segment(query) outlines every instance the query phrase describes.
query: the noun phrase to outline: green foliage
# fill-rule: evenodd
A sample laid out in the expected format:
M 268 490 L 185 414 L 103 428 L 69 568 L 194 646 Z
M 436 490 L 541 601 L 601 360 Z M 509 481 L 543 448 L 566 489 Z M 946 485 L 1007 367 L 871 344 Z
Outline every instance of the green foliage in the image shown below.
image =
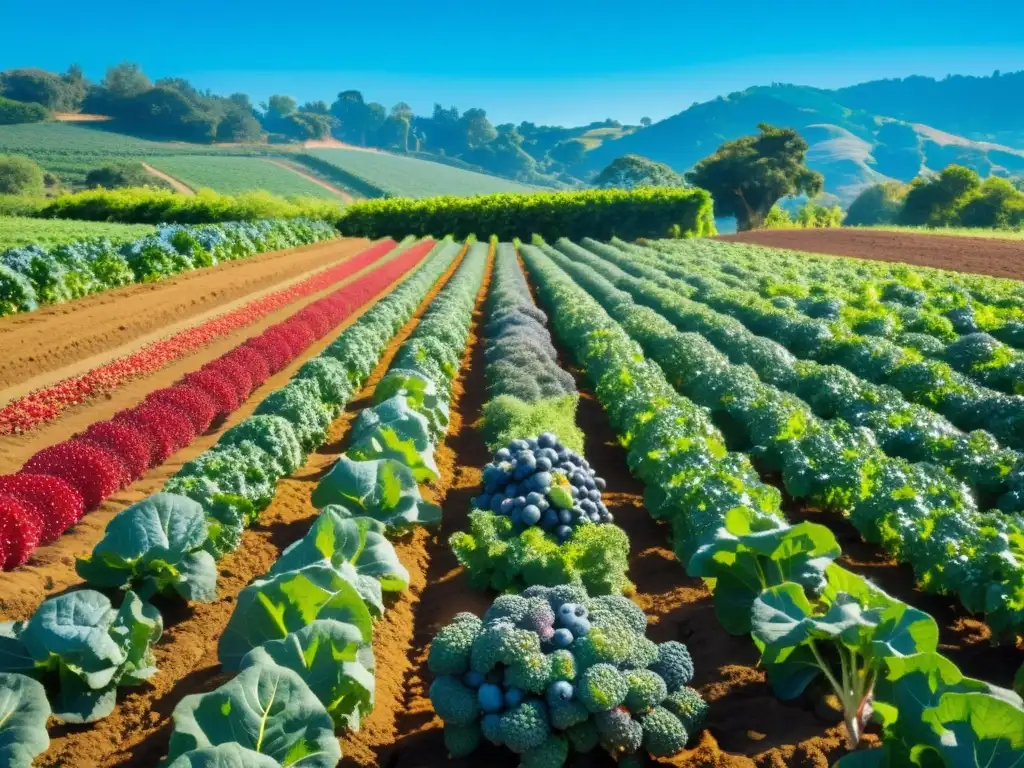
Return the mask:
M 527 239 L 534 234 L 552 238 L 590 236 L 605 240 L 615 235 L 623 238 L 703 236 L 715 233 L 710 198 L 702 189 L 644 189 L 632 191 L 612 190 L 526 194 L 500 194 L 469 198 L 441 197 L 422 200 L 392 199 L 360 202 L 346 207 L 338 223 L 339 228 L 345 235 L 375 237 L 450 233 L 459 238 L 478 232 L 494 233 L 500 240 Z
M 179 180 L 194 189 L 209 188 L 220 194 L 235 195 L 256 190 L 261 190 L 285 198 L 298 197 L 326 198 L 337 201 L 338 195 L 267 158 L 228 156 L 196 155 L 168 155 L 146 159 L 149 164 Z
M 159 186 L 166 186 L 163 182 L 148 173 L 139 162 L 126 162 L 118 164 L 106 165 L 92 170 L 87 173 L 85 179 L 85 185 L 89 188 L 115 189 L 130 187 Z
M 593 181 L 594 186 L 602 188 L 618 188 L 630 190 L 640 187 L 685 187 L 684 178 L 667 165 L 639 155 L 630 154 L 616 159 L 603 169 Z
M 131 223 L 204 223 L 230 221 L 251 221 L 259 219 L 308 217 L 313 219 L 336 220 L 341 210 L 339 205 L 323 199 L 306 198 L 288 201 L 265 192 L 251 192 L 234 197 L 218 194 L 209 190 L 202 190 L 194 196 L 186 196 L 169 191 L 150 188 L 132 188 L 120 190 L 91 190 L 62 196 L 55 199 L 40 211 L 43 217 Z
M 51 712 L 44 687 L 34 679 L 20 674 L 0 673 L 0 764 L 12 768 L 30 768 L 34 758 L 48 748 L 49 740 L 46 725 Z
M 255 581 L 240 593 L 235 609 L 219 641 L 218 658 L 226 670 L 238 670 L 244 656 L 253 649 L 271 640 L 280 640 L 308 625 L 314 619 L 332 619 L 357 627 L 366 643 L 372 639 L 372 615 L 364 594 L 373 602 L 373 596 L 367 594 L 367 585 L 357 579 L 354 569 L 341 570 L 323 562 Z
M 94 722 L 110 714 L 115 706 L 118 687 L 140 684 L 157 672 L 151 646 L 159 638 L 164 628 L 160 614 L 131 591 L 126 592 L 119 610 L 114 608 L 106 596 L 90 589 L 64 593 L 43 602 L 28 622 L 0 622 L 0 672 L 14 672 L 32 676 L 53 687 L 53 714 L 62 721 L 74 723 Z
M 10 125 L 42 122 L 50 118 L 50 113 L 43 105 L 34 103 L 24 103 L 0 96 L 0 125 Z
M 453 534 L 448 542 L 460 563 L 466 568 L 470 582 L 475 588 L 502 591 L 519 591 L 530 585 L 555 586 L 561 584 L 583 585 L 593 595 L 620 594 L 630 585 L 626 574 L 628 567 L 629 541 L 622 529 L 610 524 L 577 526 L 570 537 L 561 544 L 552 536 L 535 525 L 517 533 L 509 517 L 479 510 L 470 513 L 470 530 Z
M 9 195 L 31 195 L 42 194 L 44 187 L 43 171 L 40 166 L 27 157 L 15 155 L 0 155 L 0 194 Z
M 241 746 L 236 742 L 226 742 L 213 747 L 204 747 L 190 750 L 163 764 L 167 768 L 279 768 L 280 764 L 272 758 Z
M 104 238 L 116 243 L 137 239 L 153 233 L 155 229 L 150 225 L 137 225 L 97 222 L 54 220 L 20 217 L 8 217 L 0 214 L 0 252 L 15 247 L 30 245 L 38 245 L 45 248 L 86 239 Z
M 584 436 L 576 423 L 579 394 L 568 394 L 558 397 L 543 398 L 532 402 L 525 402 L 510 395 L 501 395 L 486 402 L 482 410 L 481 428 L 488 448 L 494 451 L 523 435 L 532 435 L 550 432 L 556 434 L 561 442 L 572 450 L 579 452 L 583 450 Z
M 276 664 L 256 664 L 245 669 L 229 682 L 212 692 L 187 696 L 175 707 L 173 714 L 174 729 L 170 739 L 168 759 L 171 763 L 191 751 L 235 742 L 244 748 L 268 757 L 284 768 L 294 765 L 304 768 L 334 768 L 341 759 L 341 751 L 334 733 L 334 722 L 324 706 L 296 672 Z
M 956 223 L 958 210 L 981 185 L 981 180 L 977 173 L 971 169 L 956 165 L 950 165 L 933 179 L 915 179 L 907 193 L 899 218 L 899 224 L 919 226 L 929 225 L 934 226 Z
M 845 224 L 849 226 L 875 226 L 896 223 L 909 187 L 899 182 L 890 181 L 869 186 L 854 199 L 847 210 Z
M 123 510 L 109 522 L 102 538 L 95 546 L 91 555 L 77 559 L 76 571 L 90 585 L 101 588 L 133 589 L 145 600 L 156 594 L 176 594 L 187 601 L 210 602 L 215 599 L 217 570 L 213 557 L 206 549 L 209 533 L 206 514 L 202 506 L 191 499 L 159 492 Z
M 709 192 L 714 199 L 716 214 L 736 216 L 739 231 L 760 227 L 774 203 L 783 197 L 804 193 L 811 197 L 820 192 L 823 184 L 823 175 L 806 167 L 807 143 L 791 128 L 777 128 L 763 123 L 758 126 L 760 133 L 723 143 L 714 154 L 700 161 L 686 176 L 688 182 Z

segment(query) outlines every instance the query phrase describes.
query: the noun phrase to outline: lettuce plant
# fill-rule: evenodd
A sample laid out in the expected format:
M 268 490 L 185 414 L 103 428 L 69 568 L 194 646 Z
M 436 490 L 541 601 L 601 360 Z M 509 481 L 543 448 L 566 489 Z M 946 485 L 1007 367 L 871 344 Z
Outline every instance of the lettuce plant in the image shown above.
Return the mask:
M 418 482 L 435 481 L 440 477 L 434 458 L 434 446 L 431 437 L 428 419 L 410 406 L 408 398 L 402 395 L 396 395 L 372 407 L 362 410 L 353 425 L 347 455 L 357 461 L 379 459 L 395 459 L 411 469 Z
M 31 768 L 33 758 L 48 749 L 49 741 L 46 725 L 51 712 L 44 687 L 34 679 L 20 674 L 0 673 L 0 764 L 9 768 Z
M 92 590 L 78 590 L 45 600 L 28 622 L 7 622 L 0 624 L 0 672 L 20 672 L 54 686 L 53 715 L 66 722 L 93 722 L 111 714 L 116 701 L 117 688 L 139 684 L 157 672 L 151 646 L 162 635 L 163 623 L 159 612 L 131 591 L 126 592 L 120 608 L 114 608 L 107 596 Z
M 215 599 L 217 570 L 214 558 L 207 548 L 210 535 L 206 512 L 200 504 L 186 497 L 168 493 L 158 493 L 121 511 L 107 526 L 103 539 L 95 546 L 91 555 L 77 559 L 76 571 L 86 582 L 100 588 L 134 589 L 144 600 L 156 594 L 167 595 L 176 594 L 187 601 L 210 602 Z

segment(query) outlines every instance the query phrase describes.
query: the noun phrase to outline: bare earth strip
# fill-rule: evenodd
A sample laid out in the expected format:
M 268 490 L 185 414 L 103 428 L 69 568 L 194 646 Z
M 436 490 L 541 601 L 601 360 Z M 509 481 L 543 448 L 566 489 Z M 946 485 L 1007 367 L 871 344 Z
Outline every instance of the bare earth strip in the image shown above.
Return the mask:
M 175 191 L 188 196 L 196 194 L 192 189 L 177 179 L 145 163 L 141 163 L 142 167 L 150 174 L 168 183 Z
M 801 251 L 903 263 L 1020 280 L 1024 278 L 1024 241 L 871 231 L 841 228 L 813 230 L 762 230 L 724 236 L 719 239 Z
M 66 304 L 46 306 L 34 312 L 0 318 L 0 403 L 10 399 L 14 386 L 59 370 L 63 377 L 81 372 L 75 365 L 158 332 L 164 333 L 202 317 L 229 311 L 237 303 L 251 300 L 346 259 L 367 247 L 370 241 L 359 238 L 334 240 L 296 249 L 268 253 L 182 274 L 156 283 L 133 285 L 100 293 Z
M 323 180 L 301 170 L 290 163 L 280 160 L 265 158 L 266 161 L 277 166 L 292 172 L 308 181 L 317 185 L 339 196 L 346 202 L 353 202 L 354 198 L 351 194 L 341 189 L 330 184 Z

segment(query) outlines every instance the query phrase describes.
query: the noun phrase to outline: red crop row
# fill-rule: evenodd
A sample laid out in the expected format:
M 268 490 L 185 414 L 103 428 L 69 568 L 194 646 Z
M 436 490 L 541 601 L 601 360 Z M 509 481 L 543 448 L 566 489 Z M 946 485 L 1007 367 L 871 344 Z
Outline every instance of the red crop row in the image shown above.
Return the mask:
M 38 544 L 52 542 L 90 510 L 206 431 L 213 422 L 234 410 L 273 373 L 282 369 L 315 341 L 340 324 L 356 310 L 418 264 L 435 245 L 427 239 L 346 286 L 321 299 L 180 380 L 173 386 L 152 392 L 139 406 L 117 413 L 112 420 L 96 423 L 71 439 L 38 451 L 16 475 L 0 476 L 0 568 L 7 570 L 23 564 Z
M 94 395 L 111 391 L 130 379 L 149 374 L 229 333 L 251 324 L 294 301 L 318 292 L 362 270 L 392 250 L 397 243 L 388 239 L 375 244 L 347 261 L 316 274 L 292 286 L 252 301 L 238 309 L 149 345 L 131 354 L 96 368 L 83 375 L 67 378 L 55 384 L 32 392 L 0 409 L 0 435 L 21 434 L 55 418 L 66 409 Z

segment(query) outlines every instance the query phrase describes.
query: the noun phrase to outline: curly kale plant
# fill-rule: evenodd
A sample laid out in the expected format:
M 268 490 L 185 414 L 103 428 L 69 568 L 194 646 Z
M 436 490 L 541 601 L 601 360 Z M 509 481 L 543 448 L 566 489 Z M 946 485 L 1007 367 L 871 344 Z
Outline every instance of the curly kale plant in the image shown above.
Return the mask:
M 700 728 L 707 709 L 699 694 L 687 686 L 693 675 L 693 663 L 684 645 L 673 641 L 659 645 L 645 638 L 647 618 L 635 604 L 620 595 L 591 597 L 580 586 L 564 585 L 552 587 L 533 586 L 521 593 L 499 596 L 482 618 L 463 612 L 437 633 L 429 649 L 428 665 L 435 678 L 429 691 L 433 707 L 445 724 L 445 743 L 454 758 L 469 755 L 485 740 L 519 754 L 525 768 L 556 768 L 566 763 L 571 752 L 588 753 L 599 747 L 618 759 L 634 755 L 668 756 L 680 751 Z

